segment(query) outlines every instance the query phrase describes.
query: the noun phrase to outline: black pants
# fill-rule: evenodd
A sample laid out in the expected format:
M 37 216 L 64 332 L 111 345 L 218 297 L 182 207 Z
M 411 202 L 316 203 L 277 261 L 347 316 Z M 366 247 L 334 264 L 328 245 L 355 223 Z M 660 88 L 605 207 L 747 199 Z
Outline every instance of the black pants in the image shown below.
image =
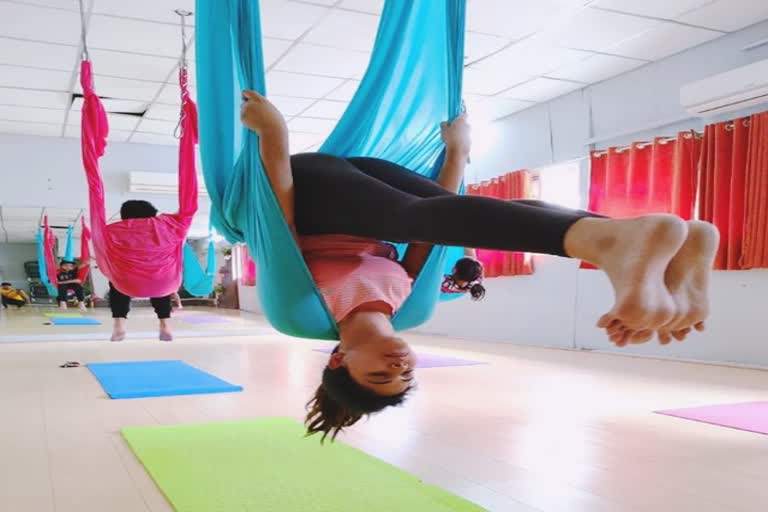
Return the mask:
M 562 208 L 537 201 L 505 201 L 484 197 L 456 195 L 444 189 L 437 183 L 390 162 L 369 158 L 341 158 L 319 153 L 292 155 L 291 162 L 295 191 L 295 223 L 299 235 L 338 234 L 365 237 L 395 242 L 423 242 L 440 245 L 538 253 L 565 256 L 564 241 L 566 232 L 577 221 L 591 213 Z
M 74 292 L 78 301 L 82 302 L 85 300 L 84 295 L 84 290 L 81 284 L 75 283 L 71 283 L 67 284 L 62 284 L 58 286 L 58 291 L 57 302 L 67 302 L 68 291 L 71 290 Z
M 124 294 L 115 288 L 111 282 L 109 284 L 109 302 L 113 318 L 127 318 L 130 308 L 131 297 Z M 168 319 L 171 315 L 171 295 L 149 299 L 154 309 L 158 319 Z
M 9 305 L 14 305 L 20 308 L 26 304 L 26 301 L 22 299 L 11 299 L 4 296 L 0 296 L 2 303 L 3 308 L 7 308 Z

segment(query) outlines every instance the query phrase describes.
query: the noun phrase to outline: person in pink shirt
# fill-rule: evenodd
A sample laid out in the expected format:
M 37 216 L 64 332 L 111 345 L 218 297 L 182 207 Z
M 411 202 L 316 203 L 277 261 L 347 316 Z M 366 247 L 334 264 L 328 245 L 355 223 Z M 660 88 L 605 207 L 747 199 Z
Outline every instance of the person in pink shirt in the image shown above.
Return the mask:
M 446 146 L 445 159 L 437 184 L 393 163 L 371 158 L 342 158 L 320 153 L 289 155 L 288 130 L 282 115 L 267 99 L 252 91 L 244 91 L 241 120 L 258 135 L 264 168 L 287 223 L 291 226 L 323 298 L 338 323 L 340 340 L 323 372 L 321 384 L 308 404 L 307 431 L 333 437 L 365 416 L 403 402 L 414 384 L 415 355 L 406 342 L 396 334 L 390 320 L 410 292 L 411 280 L 418 274 L 432 245 L 439 245 L 548 254 L 585 260 L 604 270 L 614 289 L 615 304 L 597 323 L 617 346 L 648 342 L 656 333 L 662 344 L 684 339 L 693 329 L 702 330 L 709 313 L 709 279 L 719 236 L 712 224 L 686 221 L 670 215 L 651 215 L 628 219 L 612 219 L 532 201 L 503 201 L 490 198 L 456 195 L 470 151 L 469 127 L 464 116 L 442 126 L 442 136 Z M 385 241 L 411 243 L 400 262 Z M 453 286 L 465 287 L 472 282 L 453 275 Z

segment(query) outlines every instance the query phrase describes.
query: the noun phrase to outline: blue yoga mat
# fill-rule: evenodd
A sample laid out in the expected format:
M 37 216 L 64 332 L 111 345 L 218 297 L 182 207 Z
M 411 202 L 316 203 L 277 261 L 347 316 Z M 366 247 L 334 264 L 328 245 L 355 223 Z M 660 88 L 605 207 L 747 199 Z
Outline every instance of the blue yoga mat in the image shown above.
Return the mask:
M 90 363 L 86 365 L 112 399 L 119 399 L 231 392 L 243 391 L 242 387 L 230 383 L 178 360 L 161 360 L 157 361 L 147 361 L 100 363 Z
M 53 317 L 49 320 L 55 325 L 101 325 L 101 322 L 94 318 L 86 317 Z

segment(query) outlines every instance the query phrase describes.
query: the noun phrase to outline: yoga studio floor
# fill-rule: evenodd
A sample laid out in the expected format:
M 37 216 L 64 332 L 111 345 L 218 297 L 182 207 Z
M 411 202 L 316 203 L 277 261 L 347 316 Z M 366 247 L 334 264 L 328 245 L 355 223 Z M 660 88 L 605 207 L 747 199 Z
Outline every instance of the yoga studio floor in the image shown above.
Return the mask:
M 341 440 L 490 510 L 504 512 L 599 512 L 643 511 L 750 512 L 764 510 L 768 499 L 768 436 L 654 414 L 655 410 L 711 404 L 765 400 L 768 372 L 713 366 L 417 336 L 410 336 L 418 352 L 482 361 L 484 365 L 420 369 L 417 391 L 404 407 L 388 411 L 356 426 Z M 101 326 L 50 326 L 40 309 L 0 313 L 0 512 L 159 512 L 173 510 L 120 436 L 121 427 L 184 424 L 273 416 L 301 418 L 304 403 L 314 389 L 326 356 L 311 349 L 327 347 L 328 343 L 297 340 L 278 335 L 255 316 L 204 309 L 186 309 L 176 320 L 177 340 L 166 344 L 153 339 L 155 326 L 150 309 L 136 310 L 130 328 L 139 335 L 122 343 L 105 343 L 110 323 L 105 311 L 88 314 L 102 320 Z M 97 362 L 178 358 L 246 389 L 236 393 L 110 401 L 86 368 L 58 368 L 64 361 Z M 198 323 L 185 321 L 185 316 L 198 317 Z

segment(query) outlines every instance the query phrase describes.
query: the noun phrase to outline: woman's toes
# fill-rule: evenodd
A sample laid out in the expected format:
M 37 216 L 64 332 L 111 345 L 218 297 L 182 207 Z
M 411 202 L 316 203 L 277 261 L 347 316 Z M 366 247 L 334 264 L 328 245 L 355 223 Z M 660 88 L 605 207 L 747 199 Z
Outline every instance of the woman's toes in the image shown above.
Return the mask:
M 659 341 L 662 345 L 666 345 L 670 343 L 671 343 L 672 339 L 670 332 L 666 331 L 659 331 L 658 333 L 658 337 Z
M 649 329 L 645 329 L 643 330 L 637 331 L 631 336 L 629 341 L 633 344 L 642 344 L 647 342 L 653 338 L 654 331 Z
M 704 331 L 706 328 L 705 322 L 703 321 L 696 323 L 694 326 L 695 329 L 700 332 Z

